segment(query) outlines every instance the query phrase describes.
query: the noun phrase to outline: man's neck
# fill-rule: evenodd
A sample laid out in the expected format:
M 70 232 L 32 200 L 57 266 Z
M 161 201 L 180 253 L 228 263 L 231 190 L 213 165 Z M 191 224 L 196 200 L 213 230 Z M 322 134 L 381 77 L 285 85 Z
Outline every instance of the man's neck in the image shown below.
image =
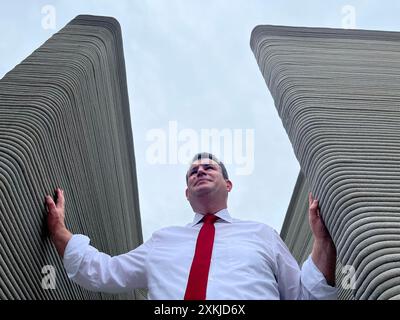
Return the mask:
M 207 204 L 199 204 L 195 206 L 192 206 L 193 211 L 197 213 L 204 214 L 202 215 L 209 214 L 214 214 L 222 210 L 227 208 L 227 204 L 225 203 L 223 204 L 213 204 L 215 205 Z

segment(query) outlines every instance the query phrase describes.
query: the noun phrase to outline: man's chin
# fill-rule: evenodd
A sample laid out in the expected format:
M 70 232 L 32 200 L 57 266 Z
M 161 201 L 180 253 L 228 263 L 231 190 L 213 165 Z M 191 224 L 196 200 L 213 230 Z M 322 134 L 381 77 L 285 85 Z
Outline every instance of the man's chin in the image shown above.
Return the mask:
M 209 186 L 205 184 L 201 184 L 201 185 L 196 186 L 193 193 L 197 196 L 200 196 L 208 194 L 213 190 L 212 187 Z

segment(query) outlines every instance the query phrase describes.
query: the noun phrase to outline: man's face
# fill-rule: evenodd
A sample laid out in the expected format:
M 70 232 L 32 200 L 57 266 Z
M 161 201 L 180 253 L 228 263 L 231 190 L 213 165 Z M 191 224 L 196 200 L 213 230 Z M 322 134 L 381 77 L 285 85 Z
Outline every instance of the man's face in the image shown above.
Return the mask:
M 214 192 L 217 193 L 222 193 L 225 195 L 230 191 L 230 187 L 226 184 L 230 184 L 224 179 L 221 168 L 218 163 L 213 160 L 209 159 L 200 159 L 193 162 L 188 172 L 188 181 L 187 194 L 189 201 L 191 196 L 200 196 L 205 194 Z

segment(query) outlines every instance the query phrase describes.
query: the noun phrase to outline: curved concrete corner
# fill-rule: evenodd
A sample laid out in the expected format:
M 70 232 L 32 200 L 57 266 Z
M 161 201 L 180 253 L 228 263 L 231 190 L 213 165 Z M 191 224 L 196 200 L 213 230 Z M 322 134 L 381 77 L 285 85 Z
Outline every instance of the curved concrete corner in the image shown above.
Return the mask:
M 72 232 L 87 234 L 96 248 L 112 255 L 123 253 L 134 248 L 142 242 L 136 174 L 121 32 L 118 22 L 113 18 L 90 16 L 78 16 L 36 50 L 0 80 L 0 299 L 90 299 L 132 297 L 134 294 L 115 296 L 85 291 L 68 280 L 61 261 L 46 235 L 44 199 L 46 194 L 53 194 L 55 188 L 60 187 L 65 190 L 66 202 L 66 223 Z M 46 276 L 50 275 L 50 269 L 55 275 L 55 289 L 46 284 Z
M 258 26 L 252 31 L 251 46 L 267 85 L 274 99 L 277 110 L 311 190 L 320 201 L 321 212 L 337 246 L 339 259 L 343 266 L 351 266 L 356 271 L 354 293 L 356 299 L 400 299 L 400 174 L 398 169 L 400 165 L 400 33 L 374 31 L 268 26 Z

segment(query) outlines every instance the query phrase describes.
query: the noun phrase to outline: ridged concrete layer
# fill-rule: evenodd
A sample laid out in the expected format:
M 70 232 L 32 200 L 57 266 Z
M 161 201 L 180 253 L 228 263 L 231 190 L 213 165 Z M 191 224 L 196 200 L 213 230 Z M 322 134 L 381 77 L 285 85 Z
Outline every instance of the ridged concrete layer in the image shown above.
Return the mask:
M 115 296 L 88 292 L 71 283 L 67 278 L 62 266 L 62 262 L 46 235 L 44 200 L 45 194 L 53 194 L 54 187 L 61 186 L 66 192 L 66 223 L 72 232 L 87 234 L 97 248 L 112 255 L 123 253 L 135 247 L 142 242 L 137 185 L 121 33 L 119 23 L 112 18 L 89 16 L 78 16 L 0 80 L 0 299 L 80 299 L 119 298 Z M 56 274 L 56 290 L 46 290 L 42 288 L 42 268 L 46 265 L 54 266 Z M 133 297 L 129 294 L 120 297 Z
M 312 251 L 313 241 L 312 235 L 308 220 L 308 211 L 309 207 L 308 202 L 308 195 L 309 187 L 303 174 L 300 172 L 288 207 L 283 225 L 281 229 L 281 236 L 297 261 L 301 265 L 308 257 Z M 354 299 L 352 287 L 350 270 L 342 268 L 343 267 L 338 260 L 336 268 L 336 285 L 338 288 L 338 299 L 343 300 L 349 300 Z
M 320 199 L 321 212 L 337 246 L 340 261 L 344 265 L 352 265 L 356 271 L 356 280 L 355 298 L 360 299 L 400 299 L 400 175 L 399 171 L 400 159 L 400 34 L 392 32 L 332 29 L 259 26 L 252 31 L 251 46 L 263 75 L 275 101 L 276 107 L 293 146 L 294 151 L 313 193 Z

